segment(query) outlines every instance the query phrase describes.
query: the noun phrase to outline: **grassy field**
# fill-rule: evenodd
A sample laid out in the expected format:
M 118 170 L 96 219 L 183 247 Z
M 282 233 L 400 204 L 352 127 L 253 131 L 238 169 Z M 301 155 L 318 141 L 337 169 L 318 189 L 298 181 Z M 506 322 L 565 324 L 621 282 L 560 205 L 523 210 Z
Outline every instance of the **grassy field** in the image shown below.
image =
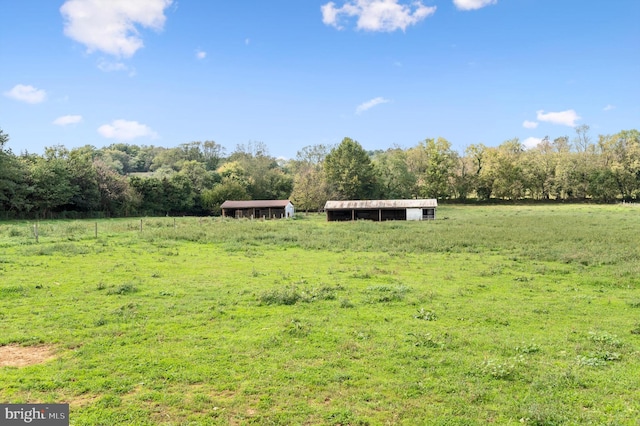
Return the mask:
M 0 366 L 0 402 L 69 402 L 73 425 L 123 425 L 294 424 L 361 425 L 586 424 L 637 425 L 640 413 L 640 206 L 552 206 L 442 206 L 435 222 L 327 223 L 321 215 L 286 221 L 239 221 L 208 218 L 165 218 L 40 222 L 36 244 L 33 222 L 0 222 L 0 347 L 50 348 L 55 358 L 25 367 Z

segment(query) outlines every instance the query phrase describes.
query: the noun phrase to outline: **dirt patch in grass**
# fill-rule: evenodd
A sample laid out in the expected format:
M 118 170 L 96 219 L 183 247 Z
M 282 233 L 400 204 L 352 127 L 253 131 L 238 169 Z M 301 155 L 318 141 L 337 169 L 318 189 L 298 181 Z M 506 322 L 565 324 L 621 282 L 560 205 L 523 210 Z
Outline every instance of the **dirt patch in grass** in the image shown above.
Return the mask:
M 76 408 L 81 407 L 86 407 L 95 403 L 100 397 L 100 395 L 88 394 L 79 395 L 69 398 L 63 399 L 64 401 L 69 403 L 71 407 Z
M 25 347 L 17 345 L 8 345 L 4 346 L 0 346 L 0 366 L 22 367 L 42 363 L 55 357 L 52 347 L 42 345 Z

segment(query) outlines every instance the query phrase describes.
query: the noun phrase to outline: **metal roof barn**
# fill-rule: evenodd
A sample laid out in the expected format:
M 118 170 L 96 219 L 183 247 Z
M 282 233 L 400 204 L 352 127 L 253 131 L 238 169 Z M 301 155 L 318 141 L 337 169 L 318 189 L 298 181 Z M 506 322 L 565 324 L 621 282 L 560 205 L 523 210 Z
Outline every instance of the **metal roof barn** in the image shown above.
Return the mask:
M 437 203 L 437 199 L 404 199 L 402 200 L 358 200 L 336 201 L 327 201 L 324 208 L 327 214 L 327 221 L 344 221 L 365 219 L 366 220 L 380 221 L 393 220 L 434 220 Z
M 289 218 L 294 216 L 295 209 L 290 200 L 258 200 L 240 201 L 226 200 L 221 206 L 223 217 L 260 219 Z

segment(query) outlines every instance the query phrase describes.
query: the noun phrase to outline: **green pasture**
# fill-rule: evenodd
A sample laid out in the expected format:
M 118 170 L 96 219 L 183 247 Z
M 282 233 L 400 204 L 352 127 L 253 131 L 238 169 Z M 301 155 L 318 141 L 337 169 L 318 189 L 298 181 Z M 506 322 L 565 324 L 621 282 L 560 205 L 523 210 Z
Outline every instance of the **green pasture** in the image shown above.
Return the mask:
M 0 367 L 0 401 L 14 403 L 70 403 L 72 425 L 470 425 L 499 424 L 558 425 L 562 424 L 637 425 L 640 411 L 640 206 L 547 205 L 543 206 L 440 206 L 437 220 L 426 222 L 326 222 L 324 216 L 310 215 L 282 221 L 257 221 L 191 217 L 39 222 L 37 243 L 34 222 L 0 222 L 0 345 L 51 346 L 57 357 L 44 363 L 23 367 Z

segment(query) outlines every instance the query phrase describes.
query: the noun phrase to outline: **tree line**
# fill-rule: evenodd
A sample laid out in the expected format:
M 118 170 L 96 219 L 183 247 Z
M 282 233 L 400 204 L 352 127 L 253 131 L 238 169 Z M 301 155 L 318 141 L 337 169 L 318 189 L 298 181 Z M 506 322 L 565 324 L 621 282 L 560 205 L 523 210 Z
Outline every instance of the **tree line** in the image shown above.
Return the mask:
M 611 135 L 600 135 L 594 140 L 587 125 L 576 127 L 575 137 L 544 138 L 536 147 L 528 149 L 517 139 L 508 140 L 494 148 L 480 144 L 469 145 L 462 154 L 453 150 L 450 142 L 442 137 L 427 139 L 408 149 L 393 147 L 386 150 L 367 151 L 356 141 L 346 137 L 336 146 L 316 145 L 301 148 L 295 159 L 283 160 L 271 156 L 263 142 L 239 145 L 229 154 L 214 141 L 184 143 L 172 148 L 117 143 L 101 148 L 88 145 L 70 150 L 61 145 L 46 148 L 42 156 L 25 152 L 16 155 L 6 146 L 10 136 L 0 129 L 0 218 L 109 217 L 152 215 L 217 215 L 224 200 L 291 199 L 298 210 L 313 211 L 321 210 L 327 200 L 432 198 L 463 201 L 522 200 L 592 201 L 596 202 L 637 201 L 640 197 L 640 131 L 627 130 Z

